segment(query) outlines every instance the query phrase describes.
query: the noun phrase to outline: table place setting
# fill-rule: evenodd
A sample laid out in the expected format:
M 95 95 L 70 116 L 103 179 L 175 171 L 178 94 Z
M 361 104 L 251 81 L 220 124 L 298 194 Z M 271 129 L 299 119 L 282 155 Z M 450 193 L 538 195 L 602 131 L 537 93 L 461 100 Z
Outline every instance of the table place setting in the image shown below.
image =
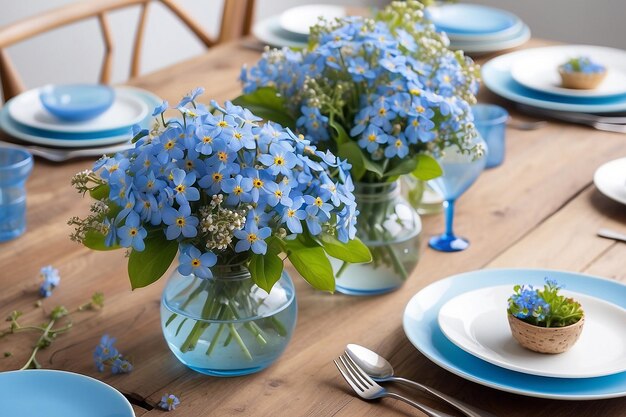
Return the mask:
M 147 129 L 152 118 L 150 111 L 162 101 L 158 97 L 148 91 L 129 87 L 118 87 L 114 88 L 96 84 L 77 84 L 75 85 L 50 85 L 26 91 L 7 102 L 0 112 L 0 129 L 17 141 L 12 145 L 22 147 L 34 154 L 50 161 L 59 162 L 81 157 L 98 157 L 106 153 L 116 152 L 132 147 L 129 140 L 134 124 Z
M 181 415 L 424 415 L 429 417 L 622 416 L 626 394 L 626 286 L 622 263 L 626 252 L 626 161 L 622 136 L 608 133 L 626 131 L 626 51 L 592 45 L 555 45 L 530 39 L 530 26 L 512 12 L 480 5 L 406 0 L 361 13 L 333 4 L 305 4 L 250 24 L 236 40 L 217 44 L 190 65 L 177 65 L 131 81 L 137 87 L 96 84 L 53 84 L 8 96 L 0 116 L 0 232 L 2 276 L 0 343 L 0 391 L 8 399 L 1 409 L 13 417 L 141 417 L 171 410 Z M 250 34 L 264 44 L 261 53 L 241 50 L 254 41 Z M 486 89 L 509 102 L 490 103 Z M 251 19 L 251 11 L 239 3 L 242 21 Z M 501 53 L 488 61 L 480 54 Z M 227 5 L 223 16 L 235 14 Z

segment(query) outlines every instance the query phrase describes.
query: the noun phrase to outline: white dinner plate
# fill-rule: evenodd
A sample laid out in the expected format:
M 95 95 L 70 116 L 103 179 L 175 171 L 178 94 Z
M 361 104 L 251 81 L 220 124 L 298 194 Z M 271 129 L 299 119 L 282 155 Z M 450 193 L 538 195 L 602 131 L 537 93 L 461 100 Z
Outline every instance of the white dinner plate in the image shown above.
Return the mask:
M 456 41 L 476 41 L 480 42 L 504 39 L 516 33 L 521 29 L 523 22 L 513 14 L 500 9 L 478 5 L 462 4 L 442 4 L 429 7 L 426 10 L 427 15 L 439 30 L 446 32 L 450 39 Z
M 558 95 L 577 97 L 603 97 L 626 94 L 626 51 L 618 49 L 605 47 L 584 45 L 562 45 L 528 49 L 519 52 L 511 68 L 511 74 L 514 80 L 526 87 L 535 90 Z M 588 56 L 594 61 L 604 65 L 607 69 L 607 76 L 597 88 L 588 90 L 561 88 L 561 79 L 558 71 L 558 67 L 571 59 L 579 56 Z
M 606 163 L 601 166 L 595 171 L 594 178 L 594 184 L 601 193 L 614 200 L 623 204 L 626 204 L 626 158 L 621 158 Z
M 310 4 L 291 8 L 283 12 L 280 16 L 279 21 L 280 27 L 284 30 L 304 37 L 308 36 L 310 27 L 316 25 L 321 17 L 330 22 L 337 18 L 342 18 L 346 16 L 346 10 L 344 7 L 328 4 Z
M 538 269 L 485 269 L 460 274 L 437 281 L 424 288 L 414 295 L 407 305 L 403 317 L 403 329 L 410 342 L 425 356 L 439 366 L 467 380 L 500 390 L 523 395 L 544 398 L 568 400 L 587 400 L 622 397 L 626 396 L 626 372 L 593 378 L 553 378 L 512 371 L 482 360 L 464 351 L 448 340 L 438 325 L 438 317 L 441 307 L 453 298 L 466 292 L 496 285 L 513 285 L 522 283 L 537 286 L 543 285 L 545 276 L 556 280 L 569 290 L 605 300 L 622 308 L 626 308 L 626 285 L 615 280 L 611 280 L 573 272 Z
M 280 26 L 280 14 L 257 22 L 253 26 L 252 31 L 253 35 L 260 41 L 272 47 L 276 47 L 305 48 L 307 45 L 307 41 L 302 39 L 299 35 L 295 35 L 282 29 Z
M 533 375 L 561 378 L 588 378 L 609 375 L 626 371 L 626 310 L 600 299 L 583 294 L 562 290 L 562 294 L 571 297 L 580 302 L 585 313 L 585 322 L 581 336 L 574 346 L 566 352 L 559 354 L 542 354 L 525 349 L 513 338 L 507 318 L 507 301 L 513 292 L 511 285 L 484 288 L 464 293 L 448 301 L 439 311 L 438 322 L 441 329 L 448 339 L 463 350 L 481 359 L 504 368 Z
M 109 132 L 116 135 L 118 129 L 124 129 L 142 121 L 148 115 L 149 107 L 141 98 L 124 88 L 115 88 L 115 100 L 109 109 L 99 116 L 93 119 L 77 122 L 69 122 L 58 119 L 45 110 L 39 99 L 40 89 L 33 89 L 20 94 L 8 102 L 9 114 L 14 121 L 22 125 L 32 128 L 51 132 L 70 133 L 84 133 Z
M 522 24 L 518 31 L 507 37 L 500 39 L 485 41 L 470 42 L 468 41 L 450 41 L 450 48 L 454 50 L 462 50 L 466 53 L 471 54 L 482 54 L 506 50 L 520 46 L 527 42 L 531 36 L 530 28 L 526 25 Z
M 588 113 L 598 113 L 621 112 L 626 111 L 626 95 L 621 95 L 601 98 L 587 97 L 569 97 L 546 93 L 527 88 L 515 81 L 511 75 L 511 68 L 521 54 L 526 51 L 522 50 L 504 54 L 490 60 L 481 66 L 482 79 L 486 87 L 494 93 L 511 101 L 543 109 Z
M 127 142 L 132 138 L 132 134 L 131 127 L 126 128 L 122 134 L 110 136 L 96 136 L 93 134 L 84 134 L 83 138 L 76 133 L 68 134 L 53 132 L 46 134 L 21 125 L 12 120 L 9 114 L 7 105 L 0 110 L 0 128 L 9 135 L 24 142 L 51 147 L 66 148 L 78 148 L 99 147 Z M 151 109 L 159 105 L 162 101 L 157 96 L 145 90 L 128 87 L 121 87 L 119 88 L 137 96 Z M 144 128 L 149 128 L 152 120 L 152 116 L 148 115 L 139 124 Z

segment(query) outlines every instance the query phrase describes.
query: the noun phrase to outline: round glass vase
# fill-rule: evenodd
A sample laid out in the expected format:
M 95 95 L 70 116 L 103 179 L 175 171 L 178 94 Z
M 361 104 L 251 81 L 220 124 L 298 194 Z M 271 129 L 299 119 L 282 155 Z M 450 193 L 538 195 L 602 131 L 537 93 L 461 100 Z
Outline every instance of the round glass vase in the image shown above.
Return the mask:
M 292 336 L 297 316 L 297 306 L 293 284 L 287 272 L 283 271 L 282 275 L 269 294 L 254 283 L 248 270 L 241 266 L 229 267 L 217 266 L 212 268 L 213 278 L 202 279 L 192 275 L 184 276 L 176 271 L 169 279 L 161 298 L 161 320 L 163 333 L 170 349 L 181 362 L 195 371 L 212 376 L 238 376 L 258 372 L 268 367 L 280 357 Z
M 419 246 L 422 227 L 421 219 L 416 210 L 402 195 L 399 180 L 388 183 L 356 183 L 354 193 L 360 213 L 357 224 L 357 236 L 371 250 L 373 261 L 366 264 L 348 264 L 335 259 L 332 260 L 335 273 L 337 291 L 351 295 L 376 295 L 392 291 L 402 286 L 419 262 Z

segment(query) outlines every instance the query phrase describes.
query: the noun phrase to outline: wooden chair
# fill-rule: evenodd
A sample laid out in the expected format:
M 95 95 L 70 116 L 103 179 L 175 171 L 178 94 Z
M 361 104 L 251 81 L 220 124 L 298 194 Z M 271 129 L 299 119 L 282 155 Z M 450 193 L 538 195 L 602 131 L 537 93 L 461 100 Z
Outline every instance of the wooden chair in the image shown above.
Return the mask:
M 151 1 L 159 1 L 185 24 L 207 48 L 217 44 L 249 35 L 253 18 L 254 0 L 224 0 L 221 26 L 217 38 L 211 38 L 192 16 L 186 12 L 173 0 L 93 0 L 89 1 L 78 1 L 72 4 L 15 22 L 0 29 L 0 78 L 5 101 L 26 90 L 21 79 L 5 49 L 14 44 L 62 26 L 86 19 L 96 17 L 99 22 L 105 46 L 105 52 L 100 74 L 100 83 L 109 83 L 112 66 L 113 45 L 107 16 L 108 12 L 128 7 L 140 5 L 141 10 L 134 42 L 130 73 L 131 78 L 139 74 L 141 51 L 149 7 Z M 214 2 L 208 1 L 208 5 Z

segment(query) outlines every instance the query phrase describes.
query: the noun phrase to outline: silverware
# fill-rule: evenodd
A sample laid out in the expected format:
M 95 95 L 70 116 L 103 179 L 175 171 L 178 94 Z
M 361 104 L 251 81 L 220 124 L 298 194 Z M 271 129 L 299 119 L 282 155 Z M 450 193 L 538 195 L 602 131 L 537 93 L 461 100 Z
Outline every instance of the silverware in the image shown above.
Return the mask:
M 542 128 L 546 126 L 548 122 L 546 121 L 522 121 L 510 119 L 507 122 L 507 126 L 514 129 L 525 131 L 529 131 L 536 130 Z
M 390 392 L 375 382 L 357 365 L 354 362 L 347 353 L 344 353 L 334 362 L 340 373 L 359 397 L 369 401 L 386 397 L 397 399 L 402 401 L 416 408 L 421 411 L 429 417 L 453 417 L 448 414 L 438 411 L 420 403 L 411 400 L 396 393 Z
M 346 348 L 346 352 L 357 365 L 374 380 L 378 382 L 395 382 L 409 386 L 439 399 L 445 402 L 469 417 L 495 417 L 495 415 L 462 402 L 423 384 L 403 378 L 394 376 L 394 371 L 392 366 L 385 358 L 373 351 L 362 346 L 354 344 L 349 344 Z
M 51 148 L 36 146 L 30 146 L 20 145 L 8 142 L 0 141 L 1 146 L 16 148 L 25 150 L 36 156 L 55 162 L 60 162 L 83 157 L 99 157 L 105 154 L 120 152 L 132 148 L 134 145 L 128 142 L 123 144 L 102 147 L 98 147 L 78 149 L 67 149 Z
M 597 235 L 601 237 L 618 241 L 621 241 L 626 242 L 626 234 L 621 233 L 610 229 L 602 228 L 597 231 Z
M 517 108 L 528 114 L 544 117 L 548 117 L 557 120 L 580 124 L 591 126 L 599 130 L 621 133 L 626 133 L 626 117 L 622 116 L 605 116 L 583 113 L 540 109 L 518 103 Z

